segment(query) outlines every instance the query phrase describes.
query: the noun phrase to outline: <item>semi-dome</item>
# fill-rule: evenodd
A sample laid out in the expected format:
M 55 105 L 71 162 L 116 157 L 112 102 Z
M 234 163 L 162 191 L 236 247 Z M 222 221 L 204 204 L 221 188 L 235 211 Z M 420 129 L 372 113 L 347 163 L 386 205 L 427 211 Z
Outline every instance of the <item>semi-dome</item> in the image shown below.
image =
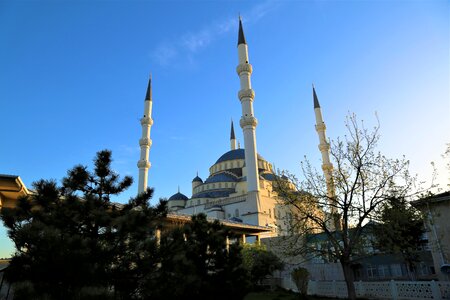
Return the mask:
M 179 192 L 171 196 L 168 200 L 168 201 L 177 200 L 188 200 L 188 197 L 183 194 Z
M 216 164 L 222 162 L 232 160 L 241 159 L 245 159 L 245 150 L 243 149 L 234 149 L 236 150 L 231 150 L 222 155 L 216 162 Z M 264 158 L 258 154 L 257 156 L 259 160 L 264 160 Z

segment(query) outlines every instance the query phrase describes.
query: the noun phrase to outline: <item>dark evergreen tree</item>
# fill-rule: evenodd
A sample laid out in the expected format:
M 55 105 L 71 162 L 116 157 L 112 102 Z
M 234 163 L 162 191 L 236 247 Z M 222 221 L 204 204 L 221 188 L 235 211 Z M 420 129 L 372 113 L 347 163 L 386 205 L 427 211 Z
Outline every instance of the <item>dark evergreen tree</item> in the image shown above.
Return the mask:
M 374 226 L 374 232 L 376 240 L 376 247 L 379 249 L 389 253 L 394 253 L 401 254 L 407 266 L 409 276 L 412 281 L 414 278 L 414 263 L 418 261 L 419 247 L 424 243 L 422 236 L 425 230 L 422 214 L 408 203 L 403 197 L 393 197 L 383 204 L 379 213 L 380 224 Z
M 208 222 L 205 215 L 201 214 L 192 217 L 192 222 L 167 233 L 162 237 L 160 249 L 162 259 L 159 272 L 154 274 L 155 276 L 149 277 L 148 291 L 144 294 L 151 299 L 242 299 L 246 294 L 250 286 L 247 272 L 242 263 L 241 247 L 236 243 L 231 244 L 228 251 L 226 245 L 226 236 L 232 238 L 232 234 L 217 221 Z
M 87 167 L 79 165 L 68 171 L 67 176 L 62 181 L 62 187 L 58 187 L 54 180 L 41 180 L 33 184 L 34 193 L 18 200 L 17 208 L 11 209 L 3 208 L 1 217 L 8 230 L 8 234 L 15 244 L 16 250 L 5 276 L 16 288 L 16 299 L 79 299 L 94 298 L 98 299 L 119 298 L 128 299 L 139 298 L 145 277 L 155 269 L 158 263 L 156 242 L 152 230 L 158 226 L 158 221 L 166 212 L 165 202 L 161 201 L 156 208 L 148 206 L 153 191 L 149 189 L 124 205 L 111 203 L 111 196 L 118 195 L 132 185 L 132 178 L 127 176 L 122 179 L 111 169 L 111 151 L 99 151 L 94 161 L 95 167 L 93 172 L 88 171 Z

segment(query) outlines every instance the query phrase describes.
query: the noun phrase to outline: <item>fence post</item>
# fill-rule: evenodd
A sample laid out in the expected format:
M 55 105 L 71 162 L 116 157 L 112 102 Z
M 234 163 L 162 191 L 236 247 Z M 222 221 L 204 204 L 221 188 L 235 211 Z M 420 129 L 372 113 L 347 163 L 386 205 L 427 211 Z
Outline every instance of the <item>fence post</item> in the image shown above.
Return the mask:
M 315 285 L 313 281 L 312 280 L 308 280 L 308 293 L 306 294 L 311 295 L 315 295 L 316 293 Z
M 431 283 L 431 287 L 433 298 L 433 299 L 440 300 L 442 299 L 440 289 L 437 282 L 433 280 L 429 283 Z
M 365 289 L 365 285 L 364 285 L 365 283 L 360 280 L 359 283 L 360 291 L 360 295 L 357 296 L 360 297 L 365 297 L 365 293 L 366 293 Z
M 396 282 L 393 280 L 391 280 L 390 283 L 390 289 L 391 295 L 393 300 L 398 300 L 398 292 Z

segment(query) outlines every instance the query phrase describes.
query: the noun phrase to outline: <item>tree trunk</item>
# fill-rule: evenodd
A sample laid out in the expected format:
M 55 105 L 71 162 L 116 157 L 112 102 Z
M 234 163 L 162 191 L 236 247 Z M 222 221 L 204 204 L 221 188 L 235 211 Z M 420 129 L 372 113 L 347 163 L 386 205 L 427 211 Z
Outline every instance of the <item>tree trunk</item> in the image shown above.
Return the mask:
M 343 271 L 348 293 L 348 299 L 353 300 L 357 299 L 356 298 L 356 294 L 354 282 L 354 275 L 350 262 L 346 259 L 342 259 L 340 260 Z

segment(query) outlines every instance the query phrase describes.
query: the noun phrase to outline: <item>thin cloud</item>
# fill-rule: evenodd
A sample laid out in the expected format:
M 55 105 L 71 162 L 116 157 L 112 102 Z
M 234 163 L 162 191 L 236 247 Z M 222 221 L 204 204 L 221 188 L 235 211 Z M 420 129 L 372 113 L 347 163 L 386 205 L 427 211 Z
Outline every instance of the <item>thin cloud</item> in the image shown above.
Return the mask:
M 209 24 L 198 31 L 185 33 L 178 38 L 172 39 L 177 42 L 170 43 L 166 41 L 162 42 L 151 54 L 153 60 L 162 66 L 168 66 L 177 59 L 182 58 L 192 64 L 194 60 L 193 56 L 207 47 L 222 35 L 237 29 L 236 15 L 221 21 Z M 243 21 L 247 23 L 256 23 L 265 16 L 278 5 L 279 2 L 271 1 L 269 0 L 256 5 L 248 12 L 244 14 Z

